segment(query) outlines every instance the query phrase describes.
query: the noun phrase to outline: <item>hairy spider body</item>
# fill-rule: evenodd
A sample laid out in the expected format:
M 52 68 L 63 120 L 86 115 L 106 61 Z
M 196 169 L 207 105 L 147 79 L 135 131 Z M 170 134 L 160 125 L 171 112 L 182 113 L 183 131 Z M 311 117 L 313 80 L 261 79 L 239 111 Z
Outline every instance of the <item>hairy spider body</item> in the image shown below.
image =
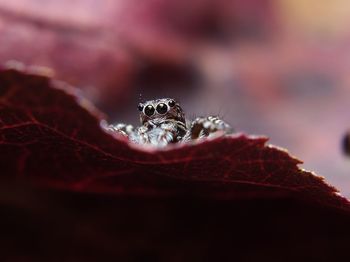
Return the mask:
M 172 143 L 187 142 L 210 136 L 219 131 L 223 132 L 225 134 L 232 133 L 232 128 L 217 116 L 201 117 L 197 118 L 193 121 L 186 120 L 184 112 L 179 103 L 173 99 L 167 98 L 152 100 L 137 105 L 140 112 L 140 118 L 141 126 L 135 129 L 133 126 L 124 124 L 109 125 L 106 129 L 113 132 L 117 132 L 128 137 L 133 142 L 139 144 L 148 144 L 162 147 Z

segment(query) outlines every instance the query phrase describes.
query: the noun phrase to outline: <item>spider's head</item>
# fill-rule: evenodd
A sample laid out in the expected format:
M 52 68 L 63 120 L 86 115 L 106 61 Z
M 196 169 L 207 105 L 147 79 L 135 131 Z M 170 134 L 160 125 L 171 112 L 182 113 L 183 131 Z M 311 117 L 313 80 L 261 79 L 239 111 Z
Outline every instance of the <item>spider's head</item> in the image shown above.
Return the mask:
M 138 106 L 138 110 L 140 111 L 140 120 L 142 124 L 149 122 L 157 123 L 167 120 L 173 120 L 180 121 L 185 123 L 185 118 L 184 113 L 181 107 L 178 102 L 173 99 L 169 98 L 162 98 L 164 99 L 151 100 L 144 103 L 140 103 Z

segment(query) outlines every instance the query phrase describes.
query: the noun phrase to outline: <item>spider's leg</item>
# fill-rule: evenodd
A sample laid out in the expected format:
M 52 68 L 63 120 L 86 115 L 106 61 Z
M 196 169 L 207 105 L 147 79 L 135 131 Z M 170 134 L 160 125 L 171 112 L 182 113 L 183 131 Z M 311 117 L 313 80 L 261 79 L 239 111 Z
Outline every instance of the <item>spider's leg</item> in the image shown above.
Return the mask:
M 229 134 L 233 132 L 233 131 L 232 127 L 218 117 L 216 116 L 210 116 L 205 118 L 203 117 L 196 118 L 192 123 L 190 127 L 190 129 L 184 140 L 191 140 L 210 136 L 219 131 L 223 132 L 225 134 Z
M 119 123 L 115 125 L 109 125 L 104 128 L 108 131 L 115 132 L 116 132 L 120 134 L 128 137 L 134 133 L 134 127 L 132 125 L 122 124 L 124 123 Z
M 149 139 L 149 143 L 160 147 L 168 145 L 168 144 L 177 142 L 180 138 L 179 134 L 181 134 L 181 132 L 179 132 L 179 128 L 176 121 L 172 121 L 163 124 L 160 126 L 153 129 L 148 132 Z
M 171 126 L 168 126 L 161 128 L 156 138 L 158 146 L 164 146 L 170 143 L 172 143 L 176 141 L 177 139 L 177 132 L 175 128 Z
M 135 143 L 140 144 L 148 144 L 150 140 L 150 138 L 148 134 L 148 127 L 144 126 L 140 126 L 133 132 L 129 135 L 129 139 Z

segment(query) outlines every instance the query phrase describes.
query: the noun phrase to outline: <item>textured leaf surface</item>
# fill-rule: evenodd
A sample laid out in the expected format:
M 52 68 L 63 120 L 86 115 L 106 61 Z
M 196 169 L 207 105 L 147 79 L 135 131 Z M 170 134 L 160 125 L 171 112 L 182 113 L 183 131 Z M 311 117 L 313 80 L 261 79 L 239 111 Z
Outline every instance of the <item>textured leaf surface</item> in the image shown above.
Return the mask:
M 131 147 L 128 143 L 105 133 L 99 126 L 97 115 L 80 106 L 74 97 L 66 94 L 74 92 L 71 87 L 52 88 L 55 84 L 45 77 L 25 74 L 13 71 L 3 71 L 0 78 L 1 90 L 1 166 L 5 176 L 27 179 L 45 185 L 78 191 L 99 192 L 108 192 L 120 194 L 153 195 L 184 195 L 191 194 L 204 197 L 227 198 L 256 197 L 276 195 L 291 195 L 330 206 L 347 208 L 347 201 L 335 194 L 335 189 L 327 184 L 320 178 L 311 173 L 300 170 L 297 166 L 300 162 L 279 149 L 265 145 L 266 138 L 253 138 L 242 135 L 223 137 L 201 143 L 176 147 L 169 150 L 143 150 Z M 82 98 L 80 104 L 89 105 Z
M 228 256 L 236 258 L 284 261 L 295 261 L 304 258 L 314 259 L 337 258 L 347 253 L 349 210 L 348 201 L 336 194 L 336 190 L 314 174 L 300 170 L 297 166 L 300 162 L 279 149 L 266 145 L 266 139 L 249 137 L 242 135 L 216 139 L 192 145 L 181 146 L 162 151 L 142 150 L 104 132 L 99 125 L 99 113 L 84 99 L 67 94 L 77 93 L 73 88 L 45 77 L 4 69 L 0 74 L 0 167 L 1 171 L 0 204 L 2 212 L 0 245 L 7 251 L 2 254 L 12 261 L 50 261 L 54 260 L 75 261 L 107 260 L 114 257 L 128 261 L 195 261 L 218 260 Z

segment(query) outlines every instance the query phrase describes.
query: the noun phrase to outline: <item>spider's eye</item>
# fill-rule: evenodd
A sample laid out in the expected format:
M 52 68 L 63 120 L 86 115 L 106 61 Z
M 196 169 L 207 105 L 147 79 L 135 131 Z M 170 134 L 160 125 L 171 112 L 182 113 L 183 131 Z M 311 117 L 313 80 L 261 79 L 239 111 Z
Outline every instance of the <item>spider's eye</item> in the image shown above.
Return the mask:
M 143 105 L 141 102 L 138 106 L 138 110 L 141 111 L 142 111 L 144 106 Z
M 168 108 L 166 104 L 165 103 L 161 103 L 157 105 L 156 109 L 159 114 L 165 114 L 168 110 Z
M 155 110 L 153 106 L 151 105 L 147 105 L 144 110 L 144 113 L 148 116 L 152 116 L 154 114 Z
M 168 104 L 170 107 L 174 107 L 176 103 L 175 102 L 174 100 L 170 100 L 168 103 Z

